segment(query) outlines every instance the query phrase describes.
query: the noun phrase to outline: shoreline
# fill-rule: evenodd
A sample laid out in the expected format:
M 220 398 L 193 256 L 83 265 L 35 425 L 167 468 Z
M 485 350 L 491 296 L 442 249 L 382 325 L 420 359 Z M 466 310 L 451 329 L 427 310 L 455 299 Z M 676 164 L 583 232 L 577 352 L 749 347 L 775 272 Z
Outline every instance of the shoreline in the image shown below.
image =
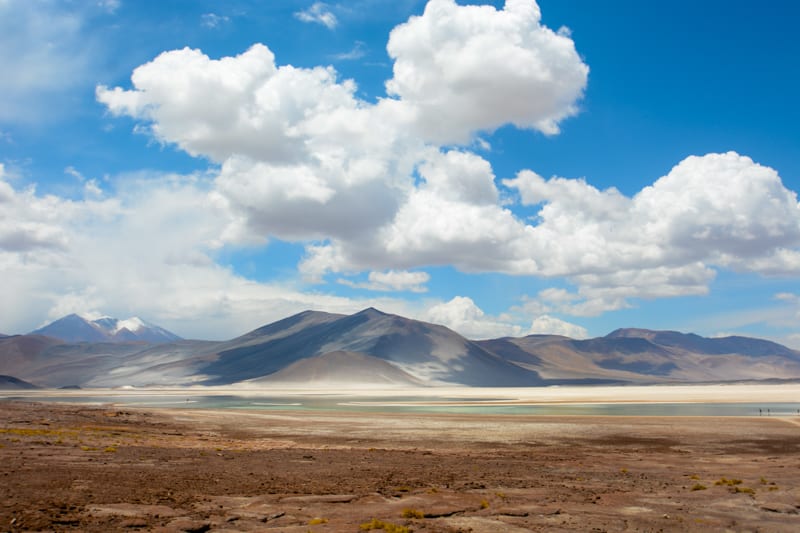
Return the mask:
M 463 387 L 411 388 L 406 387 L 386 388 L 355 387 L 340 384 L 336 386 L 255 388 L 236 386 L 212 387 L 150 388 L 1 390 L 0 400 L 11 398 L 35 399 L 40 398 L 121 397 L 179 396 L 237 396 L 245 398 L 340 398 L 352 405 L 423 405 L 427 406 L 486 405 L 556 405 L 629 404 L 748 403 L 800 403 L 800 384 L 629 385 L 625 386 L 555 386 L 539 388 L 485 388 Z

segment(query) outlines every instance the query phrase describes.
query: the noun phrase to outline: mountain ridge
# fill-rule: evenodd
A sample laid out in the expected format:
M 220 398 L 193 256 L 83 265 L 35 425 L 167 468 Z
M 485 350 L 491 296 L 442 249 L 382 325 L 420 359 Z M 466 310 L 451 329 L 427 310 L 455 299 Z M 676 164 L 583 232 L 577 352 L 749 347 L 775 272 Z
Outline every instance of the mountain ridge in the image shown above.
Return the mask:
M 135 316 L 124 320 L 105 316 L 95 319 L 91 319 L 74 313 L 65 316 L 29 333 L 47 336 L 70 342 L 142 342 L 155 343 L 182 340 L 177 335 Z
M 211 385 L 229 384 L 231 379 L 246 380 L 276 372 L 297 361 L 331 352 L 344 352 L 359 353 L 387 361 L 420 381 L 455 382 L 468 385 L 479 385 L 490 378 L 504 384 L 531 385 L 539 384 L 538 374 L 521 369 L 482 349 L 446 327 L 414 320 L 369 308 L 351 315 L 327 315 L 323 317 L 314 312 L 304 312 L 245 334 L 238 339 L 246 339 L 246 343 L 220 352 L 216 360 L 202 368 L 202 374 L 221 376 L 207 381 Z M 275 324 L 293 325 L 308 318 L 318 318 L 306 327 L 286 335 L 275 336 Z M 459 367 L 444 364 L 448 359 L 459 360 Z M 263 342 L 256 341 L 256 331 L 266 335 Z M 481 375 L 476 375 L 479 368 L 483 369 Z M 235 339 L 226 344 L 235 343 Z
M 70 342 L 36 334 L 0 338 L 0 373 L 47 387 L 78 386 L 85 387 L 218 385 L 253 384 L 271 387 L 282 382 L 324 384 L 331 387 L 356 383 L 419 385 L 520 386 L 597 383 L 686 383 L 755 380 L 800 379 L 800 352 L 767 340 L 742 337 L 705 338 L 695 334 L 634 328 L 618 329 L 603 337 L 579 340 L 557 335 L 536 335 L 472 341 L 445 327 L 368 308 L 349 315 L 308 310 L 265 325 L 226 341 L 173 340 L 166 342 L 111 340 Z M 108 332 L 130 331 L 124 321 L 103 317 L 98 325 L 71 314 L 68 321 L 96 332 L 101 325 Z

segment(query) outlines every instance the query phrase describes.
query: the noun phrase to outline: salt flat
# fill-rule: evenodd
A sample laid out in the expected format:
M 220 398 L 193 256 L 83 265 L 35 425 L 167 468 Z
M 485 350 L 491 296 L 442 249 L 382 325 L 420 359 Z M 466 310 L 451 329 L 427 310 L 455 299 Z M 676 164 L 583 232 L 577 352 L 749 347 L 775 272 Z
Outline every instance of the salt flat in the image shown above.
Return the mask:
M 491 401 L 538 404 L 561 403 L 661 403 L 800 402 L 800 383 L 772 384 L 752 383 L 699 385 L 599 386 L 562 386 L 523 388 L 505 387 L 398 387 L 343 384 L 337 383 L 318 383 L 313 387 L 272 385 L 268 387 L 256 386 L 189 387 L 173 388 L 97 388 L 74 390 L 49 389 L 11 391 L 0 391 L 0 398 L 13 396 L 23 398 L 60 397 L 58 398 L 159 395 L 186 396 L 190 394 L 211 396 L 217 395 L 263 396 L 278 397 L 329 395 L 345 397 L 411 397 L 425 401 L 450 400 L 482 402 Z

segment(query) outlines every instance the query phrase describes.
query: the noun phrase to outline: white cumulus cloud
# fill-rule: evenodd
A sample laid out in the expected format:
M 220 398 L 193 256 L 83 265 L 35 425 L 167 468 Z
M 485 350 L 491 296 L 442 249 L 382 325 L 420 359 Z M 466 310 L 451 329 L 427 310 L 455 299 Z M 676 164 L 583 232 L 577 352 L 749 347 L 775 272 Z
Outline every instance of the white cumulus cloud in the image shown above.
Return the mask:
M 420 318 L 433 323 L 443 325 L 470 339 L 476 340 L 502 337 L 507 336 L 519 336 L 524 334 L 523 328 L 517 325 L 493 316 L 487 315 L 479 308 L 471 298 L 464 296 L 457 296 L 448 301 L 431 306 Z
M 534 0 L 509 0 L 501 11 L 489 6 L 459 6 L 452 0 L 430 0 L 422 15 L 414 17 L 391 32 L 387 49 L 394 62 L 394 77 L 386 83 L 388 93 L 402 101 L 418 130 L 426 139 L 443 143 L 467 142 L 472 133 L 482 130 L 493 130 L 505 124 L 538 130 L 546 134 L 558 133 L 560 121 L 578 112 L 575 101 L 581 98 L 587 81 L 588 69 L 575 50 L 574 42 L 567 36 L 554 32 L 541 24 L 539 8 Z
M 132 77 L 133 89 L 98 87 L 97 97 L 112 113 L 129 115 L 147 121 L 152 134 L 163 142 L 174 143 L 192 155 L 203 156 L 222 163 L 216 186 L 220 201 L 237 213 L 236 225 L 226 234 L 233 240 L 250 241 L 270 235 L 288 239 L 350 238 L 390 221 L 409 183 L 420 142 L 400 134 L 390 105 L 370 106 L 354 97 L 355 84 L 350 80 L 339 81 L 333 68 L 302 69 L 289 66 L 276 66 L 272 52 L 265 45 L 255 45 L 241 55 L 214 60 L 195 50 L 185 49 L 165 53 L 135 70 Z
M 461 270 L 566 279 L 573 288 L 554 301 L 542 302 L 549 312 L 586 316 L 635 305 L 634 299 L 704 294 L 720 268 L 770 275 L 800 273 L 800 213 L 796 193 L 785 186 L 776 171 L 735 152 L 689 157 L 633 196 L 594 187 L 588 179 L 545 178 L 528 169 L 498 182 L 488 160 L 468 149 L 476 133 L 509 124 L 556 134 L 559 122 L 575 112 L 589 73 L 567 32 L 554 32 L 541 25 L 538 7 L 532 0 L 509 0 L 501 11 L 489 6 L 461 6 L 450 0 L 431 0 L 423 13 L 394 29 L 387 48 L 395 62 L 393 78 L 387 83 L 388 97 L 373 103 L 358 99 L 354 80 L 340 80 L 333 67 L 301 68 L 278 64 L 268 46 L 257 44 L 238 56 L 212 59 L 198 50 L 184 49 L 164 53 L 134 70 L 130 89 L 97 87 L 97 98 L 114 114 L 131 116 L 143 122 L 156 139 L 220 164 L 209 194 L 214 206 L 226 213 L 215 245 L 264 243 L 271 237 L 303 243 L 307 252 L 299 267 L 306 280 L 323 281 L 328 273 L 403 272 L 449 264 Z M 455 300 L 438 312 L 462 314 L 464 323 L 491 329 L 465 301 Z M 367 281 L 374 286 L 392 286 L 387 278 Z M 461 148 L 438 143 L 465 143 Z
M 416 271 L 418 272 L 390 270 L 385 272 L 376 272 L 374 271 L 369 273 L 367 282 L 356 282 L 343 278 L 338 280 L 339 283 L 355 288 L 359 288 L 377 291 L 407 291 L 419 293 L 428 291 L 425 285 L 431 277 L 425 272 Z
M 100 200 L 88 199 L 75 201 L 37 193 L 34 188 L 17 189 L 0 178 L 0 267 L 4 281 L 3 304 L 0 308 L 0 322 L 5 333 L 25 333 L 40 325 L 44 317 L 55 319 L 69 313 L 101 312 L 115 316 L 141 315 L 186 337 L 225 339 L 309 308 L 350 314 L 370 305 L 409 316 L 416 312 L 401 301 L 386 298 L 352 299 L 302 289 L 288 282 L 262 283 L 250 280 L 215 262 L 215 250 L 229 213 L 216 204 L 205 176 L 135 174 L 114 178 L 114 198 Z M 403 283 L 403 273 L 387 273 L 374 279 L 397 286 Z M 415 279 L 422 284 L 425 273 Z
M 548 315 L 543 315 L 534 319 L 529 330 L 528 334 L 540 334 L 559 335 L 577 339 L 583 339 L 588 337 L 588 333 L 586 329 L 582 327 Z

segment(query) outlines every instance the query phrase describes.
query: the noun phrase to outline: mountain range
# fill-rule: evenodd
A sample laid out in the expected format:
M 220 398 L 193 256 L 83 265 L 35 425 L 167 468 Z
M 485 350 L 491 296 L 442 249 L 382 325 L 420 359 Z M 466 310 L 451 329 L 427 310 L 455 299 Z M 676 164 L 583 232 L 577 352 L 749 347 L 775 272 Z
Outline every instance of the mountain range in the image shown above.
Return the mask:
M 429 386 L 453 384 L 472 386 L 538 386 L 558 384 L 629 383 L 680 383 L 755 380 L 800 379 L 800 352 L 769 341 L 744 337 L 707 338 L 678 332 L 623 328 L 600 338 L 578 340 L 550 334 L 472 341 L 445 327 L 385 313 L 371 308 L 349 315 L 307 311 L 264 326 L 227 342 L 185 340 L 140 319 L 119 320 L 107 318 L 92 321 L 73 314 L 29 334 L 0 338 L 0 372 L 8 389 L 11 378 L 47 387 L 79 386 L 84 387 L 218 385 L 244 384 L 267 388 L 279 385 L 317 386 L 332 389 L 344 385 L 397 386 Z
M 48 336 L 68 342 L 137 342 L 158 343 L 182 340 L 178 336 L 158 326 L 149 323 L 138 317 L 133 317 L 124 320 L 108 317 L 92 319 L 75 314 L 70 314 L 32 332 L 31 335 L 39 335 Z

